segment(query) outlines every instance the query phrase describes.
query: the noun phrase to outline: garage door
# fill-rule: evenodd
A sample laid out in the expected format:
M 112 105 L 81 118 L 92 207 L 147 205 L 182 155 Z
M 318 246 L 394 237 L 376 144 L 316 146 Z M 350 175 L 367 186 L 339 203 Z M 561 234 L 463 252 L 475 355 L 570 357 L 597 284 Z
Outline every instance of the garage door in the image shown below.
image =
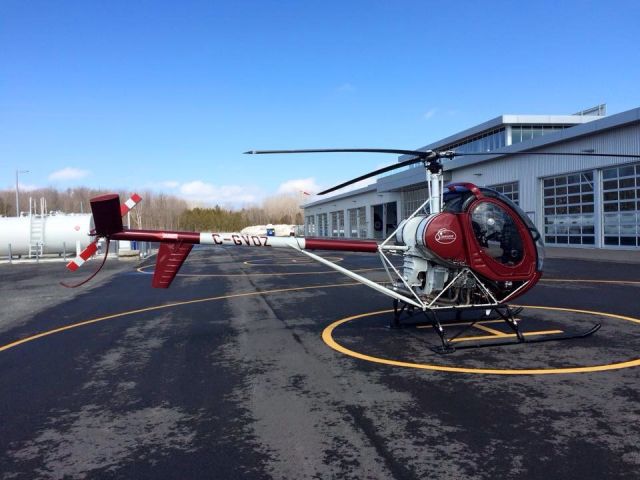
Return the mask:
M 547 178 L 543 179 L 543 191 L 545 234 L 545 243 L 553 245 L 580 245 L 595 246 L 595 220 L 593 170 L 578 173 Z
M 640 246 L 640 164 L 616 167 L 603 170 L 603 229 L 605 246 Z

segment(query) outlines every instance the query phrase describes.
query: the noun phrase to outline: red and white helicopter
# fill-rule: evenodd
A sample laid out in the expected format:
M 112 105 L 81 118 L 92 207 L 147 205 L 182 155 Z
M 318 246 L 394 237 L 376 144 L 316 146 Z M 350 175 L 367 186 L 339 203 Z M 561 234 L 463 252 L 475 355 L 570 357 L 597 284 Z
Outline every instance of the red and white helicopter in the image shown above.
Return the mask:
M 380 243 L 368 240 L 346 240 L 323 238 L 277 237 L 231 233 L 170 231 L 125 229 L 121 220 L 128 206 L 121 207 L 118 195 L 108 194 L 91 199 L 95 241 L 67 266 L 72 270 L 94 253 L 99 239 L 109 240 L 132 240 L 160 243 L 152 284 L 153 288 L 168 288 L 195 244 L 265 248 L 287 248 L 295 250 L 393 299 L 394 316 L 390 326 L 399 327 L 402 313 L 422 312 L 438 334 L 441 344 L 436 350 L 445 354 L 454 350 L 453 338 L 446 335 L 441 319 L 452 312 L 458 320 L 462 312 L 477 312 L 470 326 L 488 318 L 493 312 L 512 329 L 518 342 L 526 341 L 515 317 L 522 308 L 512 308 L 509 303 L 532 288 L 543 275 L 544 248 L 540 233 L 525 213 L 509 199 L 496 191 L 469 183 L 455 183 L 444 186 L 442 160 L 464 155 L 486 155 L 486 153 L 466 153 L 450 151 L 383 149 L 310 149 L 306 150 L 273 150 L 244 152 L 250 154 L 316 153 L 340 152 L 377 153 L 409 155 L 409 159 L 374 171 L 319 193 L 323 195 L 364 179 L 421 162 L 425 169 L 429 198 L 400 224 L 390 236 Z M 390 281 L 384 284 L 375 282 L 310 251 L 324 250 L 377 253 Z M 597 324 L 585 332 L 541 338 L 527 338 L 526 342 L 534 342 L 582 337 L 593 334 L 601 326 Z M 640 154 L 560 153 L 566 155 L 640 158 Z M 402 266 L 397 268 L 389 258 L 389 254 L 402 255 Z M 534 153 L 545 155 L 559 155 L 559 153 Z

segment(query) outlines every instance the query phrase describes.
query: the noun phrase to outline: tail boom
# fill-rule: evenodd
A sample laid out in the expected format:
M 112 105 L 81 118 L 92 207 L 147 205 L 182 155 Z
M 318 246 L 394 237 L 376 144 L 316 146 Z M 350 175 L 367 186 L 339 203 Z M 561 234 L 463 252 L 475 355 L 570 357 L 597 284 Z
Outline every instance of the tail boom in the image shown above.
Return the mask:
M 263 235 L 249 235 L 238 233 L 225 233 L 150 230 L 140 229 L 125 229 L 122 222 L 122 217 L 141 200 L 136 193 L 121 206 L 118 195 L 108 194 L 91 199 L 96 238 L 104 237 L 108 240 L 119 240 L 153 242 L 160 243 L 152 285 L 156 288 L 168 288 L 191 251 L 195 244 L 224 246 L 291 248 L 298 251 L 309 250 L 323 250 L 376 253 L 379 245 L 374 241 L 358 241 L 339 239 L 283 237 L 274 237 Z M 74 270 L 96 251 L 95 240 L 89 248 L 67 266 Z
M 132 240 L 152 242 L 160 242 L 160 248 L 158 252 L 152 285 L 155 288 L 168 288 L 171 284 L 190 252 L 194 244 L 229 246 L 291 248 L 298 251 L 309 250 L 327 250 L 369 252 L 376 252 L 378 247 L 376 242 L 370 241 L 355 241 L 324 239 L 310 239 L 291 237 L 276 237 L 249 235 L 245 235 L 237 233 L 222 233 L 140 230 L 127 230 L 110 235 L 110 240 Z
M 375 253 L 379 247 L 376 241 L 364 241 L 350 240 L 286 237 L 274 237 L 259 235 L 248 235 L 236 233 L 191 232 L 179 231 L 139 230 L 125 230 L 109 235 L 110 240 L 132 240 L 153 242 L 235 246 L 256 247 L 293 248 L 297 250 L 322 250 L 345 251 Z

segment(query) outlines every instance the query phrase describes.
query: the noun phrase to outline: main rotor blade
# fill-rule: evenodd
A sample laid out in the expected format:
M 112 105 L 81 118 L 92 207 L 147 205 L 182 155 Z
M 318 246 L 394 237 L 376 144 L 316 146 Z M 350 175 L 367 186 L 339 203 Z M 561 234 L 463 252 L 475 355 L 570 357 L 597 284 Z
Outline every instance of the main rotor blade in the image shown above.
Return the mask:
M 435 150 L 415 150 L 371 148 L 344 148 L 340 149 L 308 149 L 286 150 L 251 150 L 243 153 L 248 154 L 289 154 L 312 153 L 376 153 L 406 155 L 414 156 L 414 158 L 373 171 L 318 193 L 318 195 L 323 195 L 340 189 L 365 179 L 379 175 L 393 170 L 424 161 L 429 162 L 437 162 L 442 158 L 452 159 L 459 156 L 515 155 L 531 154 L 549 156 L 553 155 L 576 156 L 607 157 L 632 158 L 640 158 L 640 154 L 602 153 L 585 150 L 581 152 L 538 152 L 534 150 L 526 150 L 515 152 L 492 151 L 484 152 L 459 152 L 448 150 L 441 151 Z
M 640 158 L 640 154 L 602 153 L 592 151 L 572 152 L 537 152 L 534 150 L 526 150 L 515 152 L 487 151 L 488 152 L 470 152 L 419 150 L 393 149 L 371 148 L 344 148 L 342 149 L 311 149 L 289 150 L 253 150 L 245 152 L 245 154 L 276 154 L 299 153 L 377 153 L 407 155 L 414 155 L 420 158 L 434 157 L 432 156 L 451 158 L 458 156 L 476 156 L 505 154 L 506 155 L 520 155 L 525 154 L 548 155 L 583 156 L 600 157 Z
M 494 155 L 522 155 L 526 154 L 537 155 L 551 155 L 574 156 L 610 157 L 631 158 L 640 158 L 640 154 L 601 153 L 589 151 L 585 152 L 538 152 L 534 150 L 523 150 L 525 151 L 513 152 L 490 151 L 486 152 L 453 152 L 453 156 L 471 156 Z
M 428 151 L 397 149 L 365 148 L 344 148 L 342 149 L 311 149 L 289 150 L 251 150 L 243 153 L 248 154 L 272 154 L 305 153 L 382 153 L 387 154 L 414 155 L 423 158 L 429 156 L 432 152 Z
M 328 189 L 318 193 L 318 195 L 323 195 L 337 190 L 352 184 L 368 178 L 400 168 L 417 163 L 421 162 L 423 160 L 420 158 L 415 158 L 407 160 L 373 171 Z

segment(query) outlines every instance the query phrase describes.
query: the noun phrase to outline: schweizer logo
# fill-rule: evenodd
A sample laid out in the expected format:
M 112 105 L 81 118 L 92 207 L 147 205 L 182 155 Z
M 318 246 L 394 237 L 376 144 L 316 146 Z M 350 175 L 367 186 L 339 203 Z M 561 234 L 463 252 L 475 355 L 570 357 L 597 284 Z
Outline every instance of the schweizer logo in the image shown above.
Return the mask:
M 457 238 L 456 233 L 453 231 L 446 228 L 440 228 L 435 235 L 435 239 L 438 243 L 445 244 L 450 244 L 454 242 Z

